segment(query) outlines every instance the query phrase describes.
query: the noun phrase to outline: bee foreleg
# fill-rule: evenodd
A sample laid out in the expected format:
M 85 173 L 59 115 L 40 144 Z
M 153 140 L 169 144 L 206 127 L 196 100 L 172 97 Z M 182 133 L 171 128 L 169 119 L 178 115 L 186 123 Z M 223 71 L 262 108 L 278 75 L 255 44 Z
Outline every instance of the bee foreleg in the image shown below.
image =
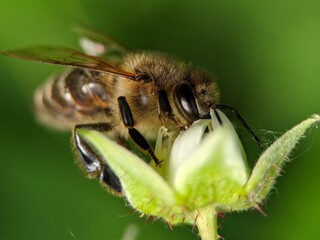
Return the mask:
M 94 151 L 77 133 L 77 129 L 82 128 L 91 129 L 96 130 L 100 132 L 105 132 L 111 130 L 112 126 L 108 124 L 104 123 L 98 123 L 94 124 L 86 124 L 76 125 L 74 129 L 74 140 L 79 157 L 81 162 L 87 173 L 90 177 L 94 177 L 99 179 L 101 183 L 102 183 L 106 186 L 108 190 L 115 194 L 120 196 L 123 195 L 122 188 L 121 184 L 119 179 L 109 166 L 103 161 L 100 158 Z
M 160 165 L 162 161 L 159 160 L 154 153 L 149 144 L 140 132 L 135 128 L 134 127 L 134 122 L 131 110 L 128 103 L 125 98 L 124 96 L 120 96 L 119 98 L 118 96 L 118 102 L 120 111 L 124 125 L 128 128 L 128 131 L 129 135 L 134 142 L 143 150 L 148 152 L 157 165 Z

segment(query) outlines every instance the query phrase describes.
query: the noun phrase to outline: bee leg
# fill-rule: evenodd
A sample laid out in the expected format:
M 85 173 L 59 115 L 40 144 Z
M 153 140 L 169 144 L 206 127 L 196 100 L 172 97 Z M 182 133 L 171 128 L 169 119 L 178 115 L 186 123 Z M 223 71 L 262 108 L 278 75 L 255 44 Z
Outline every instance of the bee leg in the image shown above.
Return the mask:
M 160 161 L 156 156 L 150 146 L 146 140 L 137 129 L 133 128 L 128 128 L 128 131 L 130 136 L 135 143 L 144 150 L 147 151 L 155 162 L 157 166 L 161 164 L 162 160 Z
M 103 185 L 107 187 L 110 192 L 116 195 L 121 196 L 123 195 L 122 187 L 119 179 L 109 166 L 109 165 L 100 159 L 100 158 L 84 140 L 77 134 L 77 129 L 82 128 L 96 130 L 101 132 L 105 132 L 111 130 L 112 126 L 108 124 L 104 123 L 99 123 L 95 124 L 86 124 L 76 125 L 74 129 L 74 140 L 76 147 L 81 163 L 89 177 L 98 178 Z
M 154 153 L 149 144 L 146 140 L 136 128 L 134 128 L 134 122 L 131 110 L 124 96 L 120 96 L 119 98 L 118 96 L 118 102 L 120 111 L 124 125 L 128 128 L 128 132 L 133 141 L 141 148 L 145 151 L 147 151 L 155 162 L 157 166 L 161 164 L 162 161 L 159 160 Z

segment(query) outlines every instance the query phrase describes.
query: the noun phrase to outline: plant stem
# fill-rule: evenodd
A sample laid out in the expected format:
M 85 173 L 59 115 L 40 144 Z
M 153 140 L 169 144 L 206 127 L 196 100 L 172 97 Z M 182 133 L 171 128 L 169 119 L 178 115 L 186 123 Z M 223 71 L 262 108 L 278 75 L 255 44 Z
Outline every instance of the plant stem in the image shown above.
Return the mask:
M 217 228 L 217 213 L 214 206 L 213 205 L 209 205 L 200 209 L 195 213 L 196 223 L 195 223 L 198 229 L 199 233 L 200 236 L 202 240 L 216 240 L 218 239 Z

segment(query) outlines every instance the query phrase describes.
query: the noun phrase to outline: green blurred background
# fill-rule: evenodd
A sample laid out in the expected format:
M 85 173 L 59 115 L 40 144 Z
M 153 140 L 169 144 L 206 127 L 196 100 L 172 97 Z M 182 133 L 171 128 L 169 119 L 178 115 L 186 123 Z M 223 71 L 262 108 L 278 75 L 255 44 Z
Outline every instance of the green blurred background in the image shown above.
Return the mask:
M 255 131 L 267 142 L 313 113 L 320 113 L 320 0 L 292 1 L 288 0 L 256 1 L 208 1 L 177 1 L 167 0 L 143 1 L 139 0 L 103 1 L 68 0 L 44 1 L 40 0 L 24 1 L 2 1 L 0 9 L 0 50 L 41 43 L 77 47 L 77 37 L 70 31 L 75 23 L 85 23 L 120 40 L 134 49 L 150 49 L 169 52 L 208 69 L 218 77 L 223 102 L 237 108 Z M 74 163 L 70 143 L 70 133 L 59 133 L 41 126 L 35 121 L 32 110 L 33 90 L 52 73 L 62 71 L 60 67 L 39 64 L 0 56 L 1 80 L 0 102 L 1 108 L 0 140 L 1 156 L 0 193 L 0 239 L 96 239 L 120 239 L 129 227 L 135 226 L 140 230 L 137 239 L 198 239 L 190 226 L 175 227 L 173 231 L 162 221 L 149 222 L 132 213 L 124 201 L 105 192 L 96 181 L 86 179 Z M 294 161 L 286 166 L 282 177 L 278 181 L 276 189 L 264 207 L 269 217 L 264 217 L 256 211 L 227 214 L 225 218 L 220 220 L 220 235 L 227 239 L 319 239 L 320 187 L 320 131 L 314 129 L 292 154 Z M 242 127 L 238 127 L 248 149 L 249 161 L 253 164 L 259 151 Z

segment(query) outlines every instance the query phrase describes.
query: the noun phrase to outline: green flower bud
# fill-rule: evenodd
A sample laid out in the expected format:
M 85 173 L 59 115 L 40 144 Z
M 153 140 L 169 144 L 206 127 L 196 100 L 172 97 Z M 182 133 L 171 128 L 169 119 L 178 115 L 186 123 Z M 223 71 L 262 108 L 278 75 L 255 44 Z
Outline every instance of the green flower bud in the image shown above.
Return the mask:
M 221 125 L 213 112 L 211 112 L 211 119 L 198 120 L 188 129 L 176 136 L 163 127 L 159 129 L 159 133 L 156 142 L 155 153 L 159 159 L 163 160 L 163 164 L 160 168 L 151 163 L 150 165 L 130 151 L 98 132 L 86 129 L 79 129 L 78 133 L 102 158 L 113 170 L 120 180 L 127 200 L 133 208 L 145 215 L 150 215 L 165 219 L 170 225 L 184 223 L 197 224 L 202 239 L 217 239 L 216 226 L 217 211 L 245 210 L 256 206 L 265 198 L 272 188 L 283 164 L 288 160 L 288 155 L 307 129 L 314 124 L 320 121 L 320 115 L 315 115 L 294 127 L 273 143 L 259 158 L 251 174 L 247 162 L 245 153 L 240 141 L 231 123 L 221 111 L 217 111 L 222 121 Z

